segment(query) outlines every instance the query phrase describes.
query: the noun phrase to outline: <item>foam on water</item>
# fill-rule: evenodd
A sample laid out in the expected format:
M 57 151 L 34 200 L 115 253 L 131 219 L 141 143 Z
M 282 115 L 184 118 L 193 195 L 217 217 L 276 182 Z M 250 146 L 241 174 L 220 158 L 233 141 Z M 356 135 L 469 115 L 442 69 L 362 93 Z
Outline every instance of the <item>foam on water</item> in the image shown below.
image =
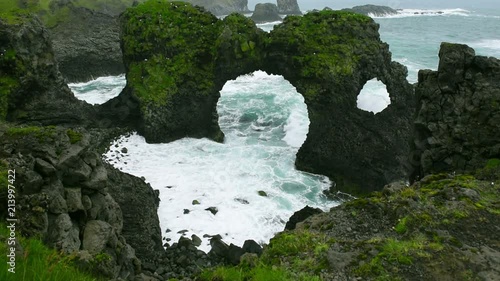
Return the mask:
M 364 86 L 357 98 L 357 108 L 367 111 L 372 112 L 376 114 L 382 111 L 391 103 L 389 94 L 387 90 L 386 85 L 379 81 L 375 78 L 376 79 L 369 80 Z
M 119 95 L 125 86 L 126 83 L 124 74 L 119 76 L 100 77 L 94 80 L 88 82 L 82 83 L 72 83 L 68 85 L 73 92 L 77 98 L 85 101 L 91 104 L 102 104 L 111 99 Z
M 470 46 L 474 48 L 480 48 L 487 49 L 496 53 L 500 54 L 500 39 L 482 39 L 482 40 L 475 42 L 473 42 L 469 43 Z
M 143 138 L 135 134 L 119 139 L 105 156 L 109 162 L 123 171 L 139 176 L 144 176 L 153 187 L 160 190 L 160 203 L 159 214 L 163 235 L 174 242 L 182 235 L 179 231 L 186 230 L 185 235 L 195 234 L 203 239 L 202 250 L 209 250 L 208 240 L 202 236 L 220 234 L 226 242 L 242 245 L 245 239 L 253 239 L 262 243 L 267 242 L 277 232 L 283 230 L 285 223 L 293 212 L 307 205 L 328 209 L 336 204 L 325 199 L 321 192 L 331 184 L 327 177 L 296 171 L 294 167 L 295 154 L 304 140 L 308 130 L 307 110 L 302 97 L 282 76 L 271 76 L 259 71 L 233 81 L 229 81 L 221 92 L 221 97 L 218 105 L 219 123 L 226 136 L 225 143 L 221 144 L 205 139 L 184 139 L 166 144 L 147 144 Z M 215 206 L 219 212 L 215 215 L 204 209 Z M 269 197 L 259 196 L 258 191 L 265 191 Z M 120 153 L 121 147 L 127 147 L 128 153 Z M 193 200 L 199 201 L 200 205 L 192 205 Z M 184 215 L 186 209 L 190 211 Z
M 397 14 L 391 14 L 379 16 L 373 14 L 369 14 L 370 17 L 375 18 L 394 18 L 415 17 L 419 17 L 426 16 L 424 17 L 433 16 L 469 16 L 471 12 L 464 9 L 456 8 L 454 9 L 403 9 L 397 10 Z

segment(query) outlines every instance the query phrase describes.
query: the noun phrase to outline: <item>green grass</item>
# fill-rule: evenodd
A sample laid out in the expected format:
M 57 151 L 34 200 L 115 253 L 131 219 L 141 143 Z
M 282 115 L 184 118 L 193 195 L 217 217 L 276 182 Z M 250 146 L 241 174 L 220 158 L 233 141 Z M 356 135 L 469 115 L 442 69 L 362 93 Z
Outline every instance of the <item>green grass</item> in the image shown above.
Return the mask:
M 83 137 L 81 133 L 78 132 L 71 129 L 68 129 L 66 132 L 66 133 L 69 138 L 71 144 L 74 144 L 80 141 L 81 141 L 82 137 Z
M 70 280 L 79 281 L 94 281 L 99 280 L 87 273 L 78 270 L 73 264 L 74 256 L 65 256 L 46 246 L 39 239 L 33 238 L 27 239 L 17 234 L 17 238 L 24 249 L 24 256 L 16 256 L 16 266 L 14 274 L 7 271 L 8 268 L 6 252 L 8 254 L 7 243 L 0 243 L 0 252 L 2 253 L 0 261 L 0 280 L 25 281 L 66 281 Z M 9 233 L 4 222 L 0 222 L 0 236 L 4 242 Z
M 26 127 L 11 127 L 6 130 L 6 135 L 12 138 L 34 137 L 40 142 L 44 142 L 52 140 L 55 137 L 56 129 L 54 126 L 41 127 L 33 126 Z

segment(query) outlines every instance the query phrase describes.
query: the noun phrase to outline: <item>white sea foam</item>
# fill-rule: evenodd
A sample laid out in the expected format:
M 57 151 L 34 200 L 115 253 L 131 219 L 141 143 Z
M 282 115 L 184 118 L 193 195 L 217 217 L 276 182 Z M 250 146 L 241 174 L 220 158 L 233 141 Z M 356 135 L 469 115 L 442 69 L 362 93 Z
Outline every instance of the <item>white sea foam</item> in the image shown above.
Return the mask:
M 357 101 L 357 108 L 367 111 L 372 112 L 376 114 L 382 111 L 391 103 L 389 94 L 387 90 L 386 85 L 376 79 L 372 79 L 366 83 L 358 96 Z
M 469 45 L 474 48 L 482 48 L 497 51 L 497 52 L 500 51 L 500 39 L 485 39 L 475 42 L 468 43 L 468 45 Z
M 72 83 L 68 85 L 77 98 L 85 101 L 91 104 L 102 104 L 111 99 L 119 95 L 125 86 L 126 82 L 125 79 L 125 75 L 121 75 L 115 76 L 100 77 L 94 80 L 88 82 L 80 83 Z
M 401 18 L 408 17 L 431 16 L 468 16 L 472 13 L 470 11 L 463 9 L 457 8 L 455 9 L 403 9 L 397 10 L 397 14 L 385 15 L 381 16 L 372 14 L 369 14 L 370 17 L 375 18 Z
M 143 138 L 135 134 L 119 139 L 105 156 L 115 167 L 137 176 L 144 176 L 153 187 L 160 190 L 159 216 L 164 237 L 176 242 L 182 234 L 178 231 L 187 230 L 186 235 L 195 234 L 203 239 L 202 250 L 209 250 L 208 240 L 202 236 L 220 234 L 226 242 L 241 245 L 247 239 L 253 239 L 261 243 L 267 242 L 277 232 L 283 230 L 284 224 L 293 212 L 307 205 L 318 207 L 326 210 L 336 204 L 323 198 L 322 190 L 327 189 L 330 183 L 327 177 L 308 174 L 296 171 L 294 167 L 295 154 L 304 140 L 308 130 L 307 112 L 303 99 L 283 77 L 271 75 L 259 71 L 226 83 L 218 105 L 219 123 L 226 136 L 224 145 L 205 139 L 184 139 L 166 144 L 147 144 Z M 204 209 L 217 206 L 219 212 L 215 215 Z M 120 153 L 121 147 L 127 147 L 128 153 Z M 261 190 L 267 193 L 268 197 L 258 196 Z M 198 200 L 201 205 L 192 205 L 192 200 Z M 189 214 L 184 214 L 185 209 L 189 210 Z

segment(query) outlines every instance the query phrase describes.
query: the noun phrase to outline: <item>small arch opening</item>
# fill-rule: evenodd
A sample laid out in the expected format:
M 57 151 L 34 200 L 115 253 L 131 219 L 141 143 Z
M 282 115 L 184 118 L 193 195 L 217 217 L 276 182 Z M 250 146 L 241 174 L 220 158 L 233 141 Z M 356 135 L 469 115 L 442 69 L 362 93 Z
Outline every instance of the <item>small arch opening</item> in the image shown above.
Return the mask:
M 385 84 L 376 78 L 367 81 L 357 97 L 357 107 L 362 110 L 376 114 L 381 112 L 391 104 L 391 100 Z

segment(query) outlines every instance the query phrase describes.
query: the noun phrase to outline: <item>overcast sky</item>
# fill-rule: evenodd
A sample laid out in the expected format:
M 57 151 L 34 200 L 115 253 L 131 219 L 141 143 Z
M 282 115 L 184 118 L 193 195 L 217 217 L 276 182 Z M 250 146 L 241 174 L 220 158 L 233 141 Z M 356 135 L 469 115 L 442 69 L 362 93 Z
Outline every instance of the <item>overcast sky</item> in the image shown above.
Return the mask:
M 335 9 L 351 7 L 358 5 L 371 4 L 387 6 L 394 8 L 436 8 L 440 9 L 447 8 L 462 8 L 466 9 L 483 8 L 495 8 L 500 9 L 500 0 L 350 0 L 298 0 L 301 10 L 307 10 L 316 8 L 321 9 L 327 6 Z M 254 9 L 256 3 L 264 3 L 268 2 L 273 3 L 277 2 L 274 0 L 250 0 L 248 5 L 250 10 Z

